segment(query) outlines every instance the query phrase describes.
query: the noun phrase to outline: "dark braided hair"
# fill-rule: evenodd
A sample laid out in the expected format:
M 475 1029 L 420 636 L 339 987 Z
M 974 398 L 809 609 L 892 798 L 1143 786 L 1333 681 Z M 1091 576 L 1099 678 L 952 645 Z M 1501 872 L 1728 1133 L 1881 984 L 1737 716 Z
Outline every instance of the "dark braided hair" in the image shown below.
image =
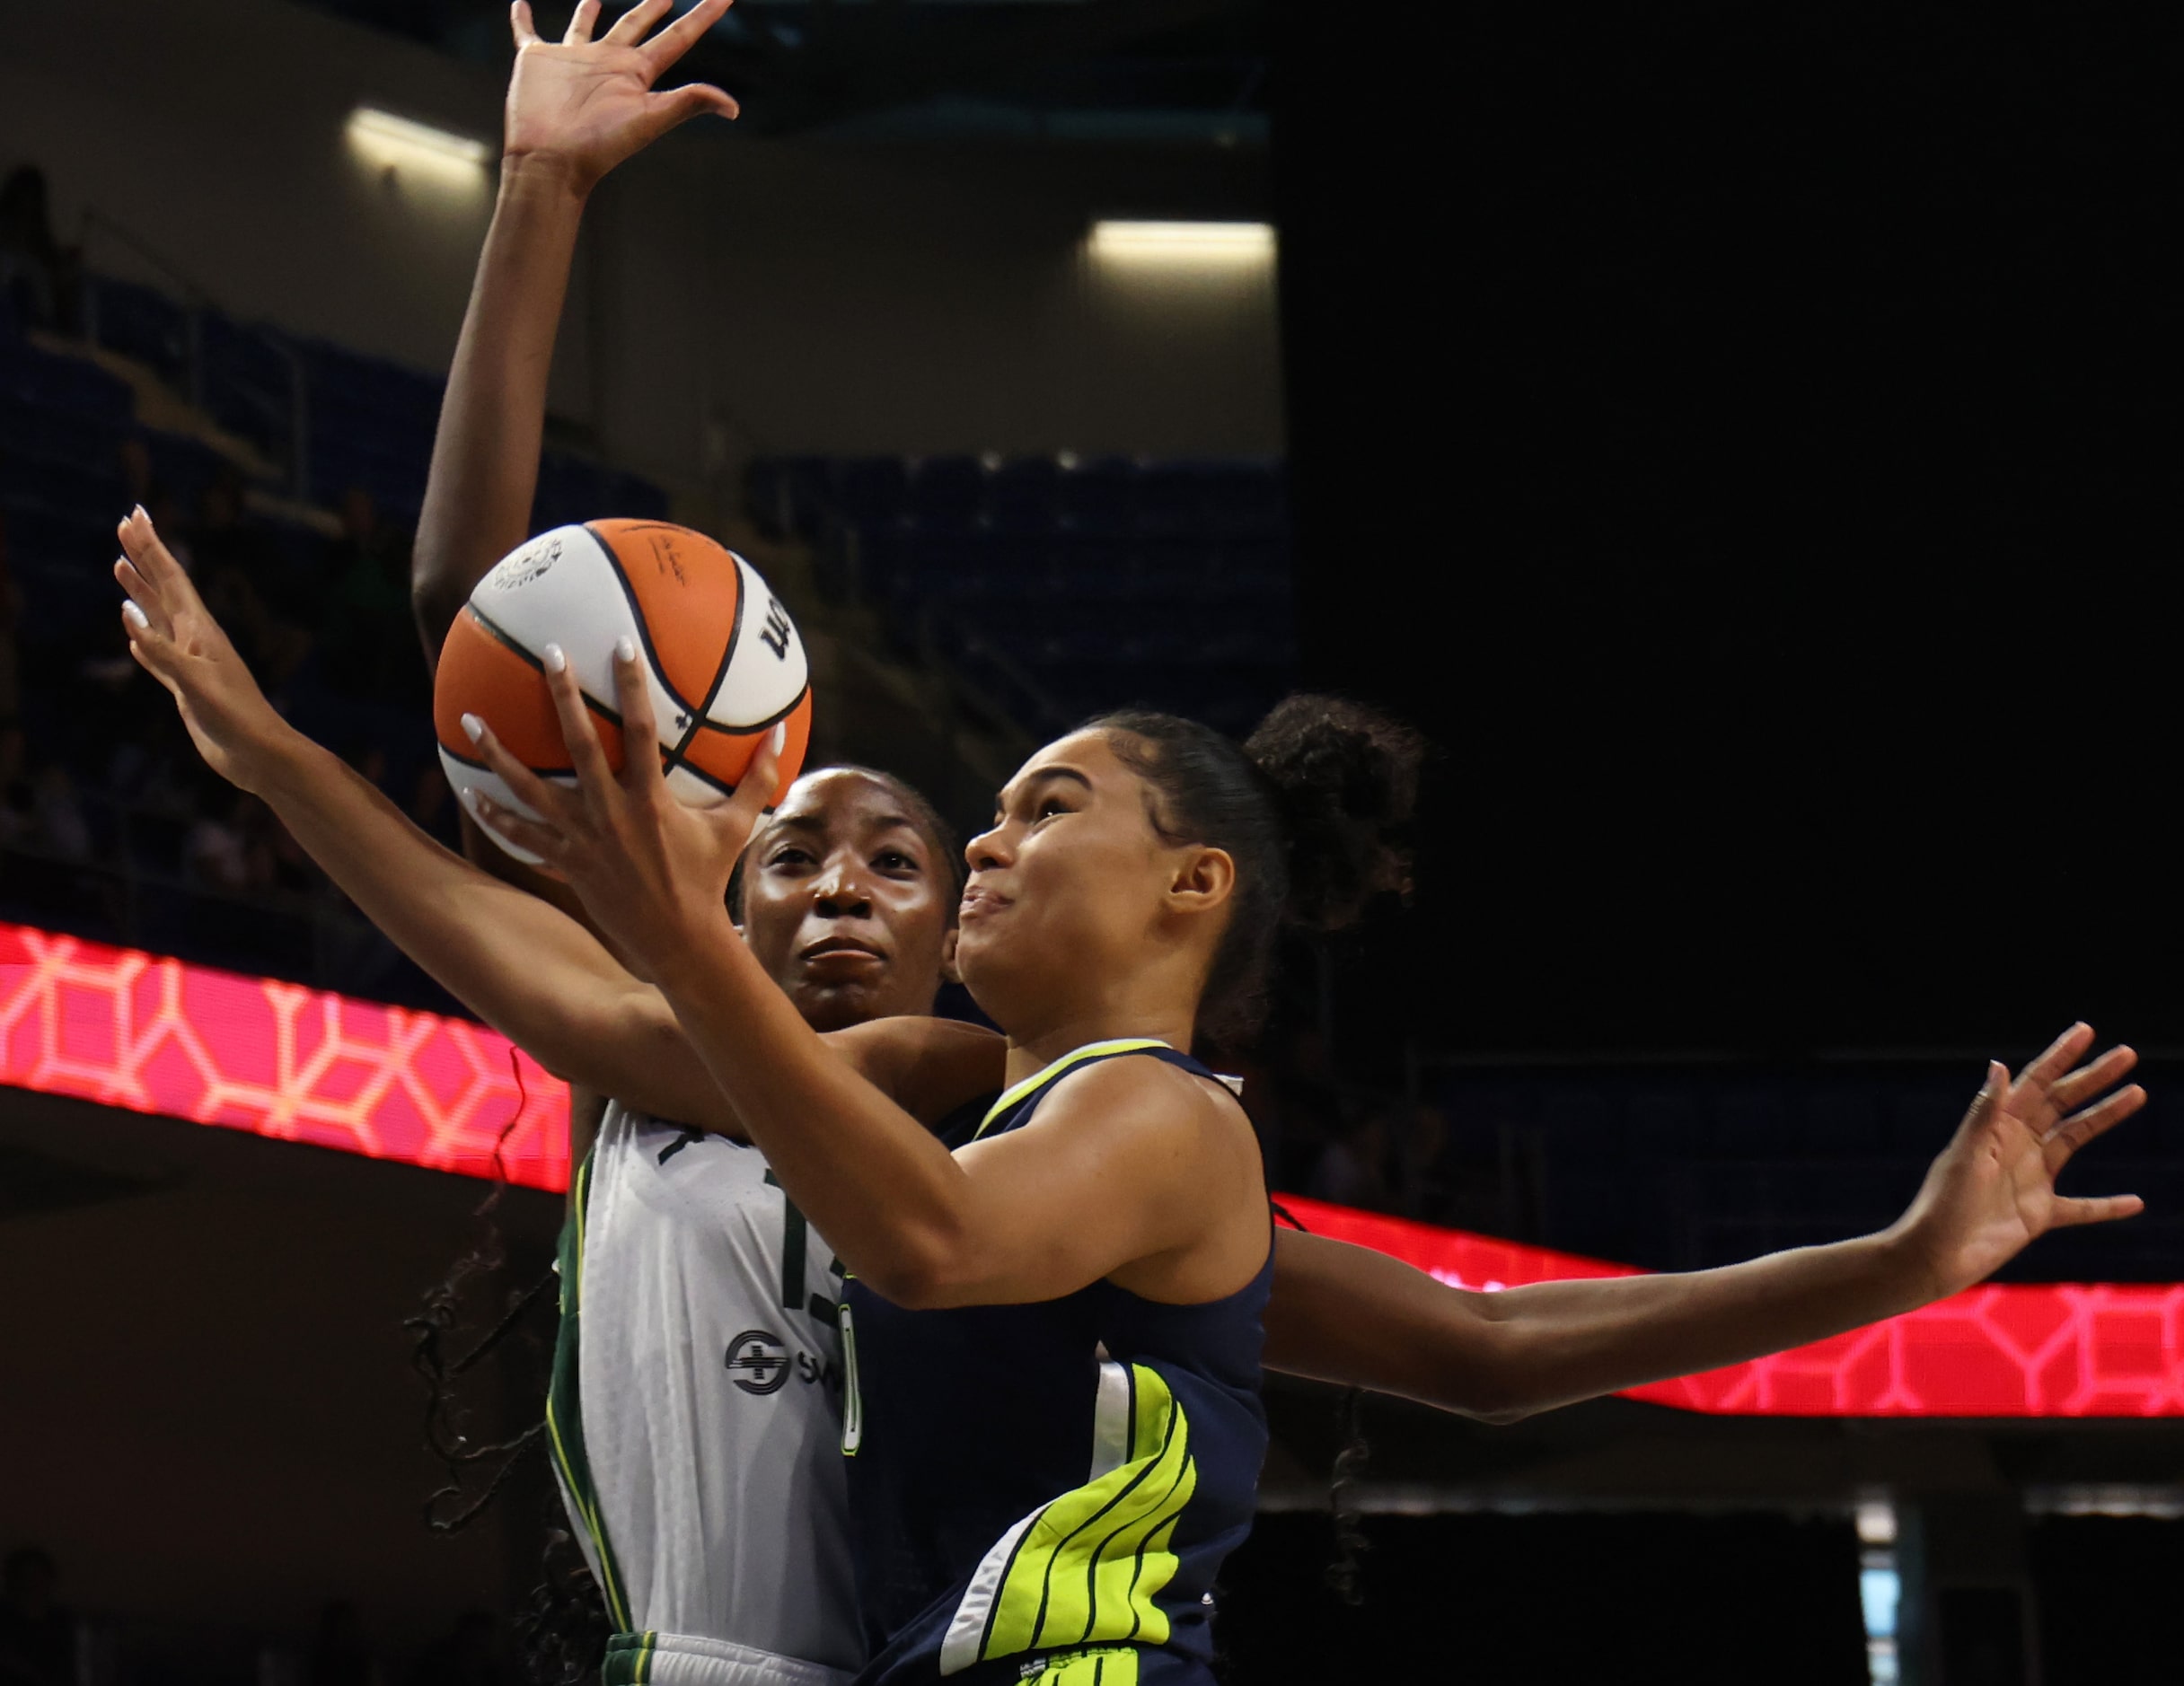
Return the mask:
M 1231 916 L 1216 953 L 1199 1011 L 1199 1031 L 1211 1040 L 1234 1047 L 1255 1033 L 1264 1017 L 1277 940 L 1283 924 L 1327 934 L 1352 924 L 1377 895 L 1410 890 L 1409 834 L 1427 742 L 1409 725 L 1365 705 L 1333 696 L 1298 693 L 1277 704 L 1241 747 L 1205 725 L 1165 714 L 1125 710 L 1096 717 L 1083 728 L 1105 733 L 1115 755 L 1151 789 L 1148 817 L 1164 842 L 1220 847 L 1233 857 L 1237 874 Z M 1369 1461 L 1360 1390 L 1349 1389 L 1338 1405 L 1339 1449 L 1328 1495 L 1338 1556 L 1325 1573 L 1325 1585 L 1348 1604 L 1361 1603 L 1362 1554 L 1369 1545 L 1351 1490 Z M 1299 1230 L 1304 1225 L 1277 1206 L 1277 1217 Z
M 1149 818 L 1158 836 L 1171 845 L 1195 843 L 1224 849 L 1236 862 L 1237 877 L 1230 917 L 1212 962 L 1200 1009 L 1200 1031 L 1213 1041 L 1233 1046 L 1255 1032 L 1264 1016 L 1276 939 L 1284 923 L 1325 933 L 1347 926 L 1382 891 L 1409 888 L 1407 835 L 1426 742 L 1413 728 L 1369 706 L 1332 696 L 1298 693 L 1280 702 L 1241 746 L 1212 728 L 1173 715 L 1131 709 L 1097 716 L 1079 729 L 1102 732 L 1119 760 L 1149 786 Z
M 558 1273 L 550 1268 L 528 1286 L 507 1291 L 493 1325 L 451 1361 L 445 1348 L 465 1321 L 468 1293 L 506 1268 L 505 1238 L 495 1213 L 508 1186 L 503 1147 L 528 1105 L 521 1067 L 510 1051 L 520 1098 L 492 1150 L 496 1184 L 473 1214 L 483 1232 L 479 1243 L 458 1258 L 446 1277 L 426 1292 L 421 1308 L 402 1321 L 412 1340 L 411 1364 L 426 1383 L 425 1445 L 445 1471 L 445 1483 L 423 1502 L 427 1529 L 443 1536 L 462 1532 L 489 1506 L 531 1452 L 545 1445 L 544 1413 L 509 1439 L 473 1445 L 463 1428 L 465 1412 L 456 1396 L 456 1383 L 509 1339 L 541 1304 L 558 1308 Z M 612 1628 L 598 1589 L 568 1530 L 558 1489 L 548 1493 L 542 1582 L 533 1590 L 515 1623 L 525 1673 L 539 1686 L 573 1686 L 597 1669 Z M 488 1465 L 480 1486 L 474 1470 Z

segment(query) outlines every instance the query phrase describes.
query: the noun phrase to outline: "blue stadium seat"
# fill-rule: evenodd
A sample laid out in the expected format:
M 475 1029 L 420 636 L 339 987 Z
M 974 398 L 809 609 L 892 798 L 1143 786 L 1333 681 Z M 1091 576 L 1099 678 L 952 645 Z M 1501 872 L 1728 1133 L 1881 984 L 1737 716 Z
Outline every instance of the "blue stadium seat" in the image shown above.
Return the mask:
M 0 399 L 35 411 L 62 415 L 117 428 L 127 426 L 133 417 L 134 397 L 128 384 L 85 359 L 45 352 L 25 342 L 0 347 Z
M 911 519 L 923 528 L 941 531 L 965 531 L 982 523 L 985 511 L 986 472 L 976 457 L 946 456 L 925 459 L 917 463 L 909 477 L 906 510 Z
M 155 288 L 105 277 L 85 277 L 98 344 L 147 365 L 171 384 L 180 388 L 186 383 L 189 340 L 188 312 L 180 303 Z
M 862 529 L 899 522 L 907 513 L 909 493 L 907 467 L 900 457 L 874 457 L 847 460 L 835 466 L 822 505 L 800 514 L 798 530 L 808 535 L 816 534 L 829 512 Z M 805 490 L 813 478 L 823 478 L 827 463 L 816 461 L 822 475 L 815 477 L 808 467 L 804 470 Z
M 1008 460 L 992 472 L 987 483 L 987 508 L 990 523 L 1000 531 L 1029 535 L 1052 532 L 1060 524 L 1060 464 L 1051 457 L 1035 457 Z
M 1096 534 L 1127 534 L 1135 529 L 1138 469 L 1135 462 L 1123 457 L 1095 459 L 1063 473 L 1059 481 L 1057 505 L 1062 528 L 1070 531 Z

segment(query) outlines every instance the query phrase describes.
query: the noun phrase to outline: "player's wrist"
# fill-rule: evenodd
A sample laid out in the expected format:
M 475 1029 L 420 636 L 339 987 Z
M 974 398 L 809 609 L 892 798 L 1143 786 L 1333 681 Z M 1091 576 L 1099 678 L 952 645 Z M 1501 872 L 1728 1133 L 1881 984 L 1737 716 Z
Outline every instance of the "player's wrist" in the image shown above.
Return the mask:
M 512 145 L 503 150 L 499 189 L 501 201 L 549 209 L 580 212 L 599 176 L 568 154 L 548 148 Z

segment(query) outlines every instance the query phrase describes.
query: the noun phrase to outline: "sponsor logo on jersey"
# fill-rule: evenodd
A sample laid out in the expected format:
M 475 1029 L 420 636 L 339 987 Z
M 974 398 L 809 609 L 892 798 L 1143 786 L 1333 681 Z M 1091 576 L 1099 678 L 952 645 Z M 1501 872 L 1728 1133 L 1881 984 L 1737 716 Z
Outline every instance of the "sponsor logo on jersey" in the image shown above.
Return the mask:
M 753 1395 L 769 1395 L 779 1390 L 789 1376 L 792 1361 L 788 1348 L 771 1332 L 761 1330 L 746 1330 L 735 1337 L 727 1348 L 724 1362 L 735 1386 Z

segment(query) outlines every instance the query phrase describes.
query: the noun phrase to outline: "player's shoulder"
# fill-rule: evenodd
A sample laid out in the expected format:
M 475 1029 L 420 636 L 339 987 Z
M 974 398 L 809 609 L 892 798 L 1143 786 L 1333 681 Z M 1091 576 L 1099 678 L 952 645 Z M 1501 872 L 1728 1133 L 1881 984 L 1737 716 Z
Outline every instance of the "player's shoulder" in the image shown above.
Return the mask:
M 1141 1054 L 1097 1058 L 1060 1076 L 1051 1092 L 1046 1103 L 1060 1113 L 1074 1116 L 1095 1111 L 1141 1128 L 1211 1128 L 1226 1131 L 1246 1122 L 1235 1096 L 1216 1079 L 1168 1058 Z

